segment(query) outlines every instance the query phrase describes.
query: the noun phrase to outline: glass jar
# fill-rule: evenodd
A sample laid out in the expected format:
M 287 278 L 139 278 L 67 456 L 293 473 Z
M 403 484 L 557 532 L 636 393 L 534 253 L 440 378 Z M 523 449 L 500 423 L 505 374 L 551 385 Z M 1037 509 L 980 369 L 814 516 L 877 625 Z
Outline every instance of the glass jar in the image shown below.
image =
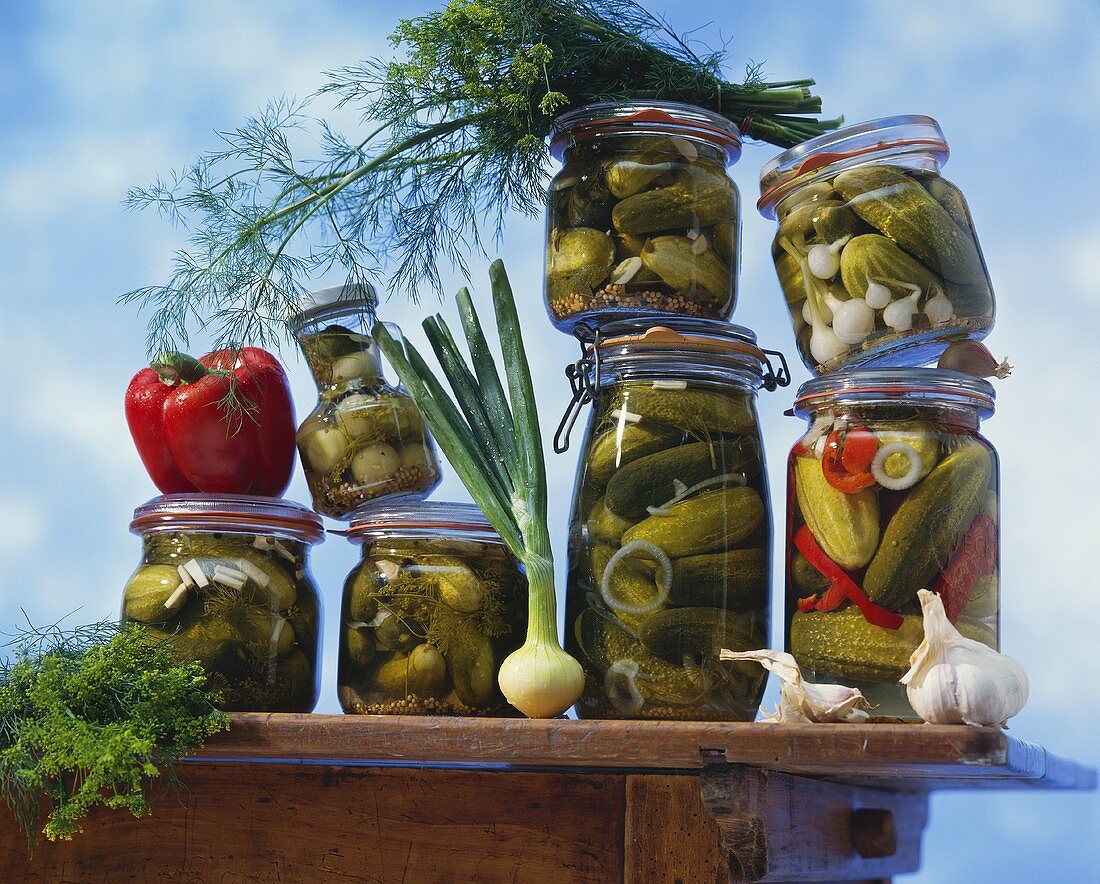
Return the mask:
M 297 503 L 270 498 L 213 494 L 176 494 L 156 498 L 136 509 L 129 530 L 143 538 L 142 560 L 125 587 L 121 615 L 123 622 L 141 622 L 153 636 L 169 641 L 183 657 L 201 662 L 208 675 L 208 684 L 222 693 L 224 710 L 260 712 L 310 712 L 317 703 L 320 677 L 321 603 L 309 571 L 309 548 L 325 539 L 320 517 Z
M 365 502 L 392 495 L 425 496 L 440 483 L 441 473 L 433 442 L 413 401 L 402 388 L 390 385 L 383 375 L 379 349 L 369 333 L 376 299 L 372 288 L 361 284 L 325 289 L 305 296 L 290 322 L 319 390 L 319 403 L 298 428 L 297 443 L 315 510 L 336 519 L 344 519 Z M 399 338 L 397 326 L 386 325 Z
M 338 696 L 345 712 L 379 714 L 515 715 L 498 688 L 497 675 L 501 662 L 523 643 L 527 620 L 527 581 L 521 568 L 477 506 L 444 502 L 395 500 L 364 507 L 353 519 L 347 537 L 362 547 L 362 561 L 347 577 L 343 594 L 338 681 Z
M 719 649 L 747 650 L 767 647 L 772 525 L 763 447 L 755 406 L 756 389 L 786 382 L 785 369 L 777 380 L 752 331 L 718 321 L 681 319 L 656 327 L 643 318 L 606 325 L 570 375 L 585 380 L 579 400 L 593 402 L 578 470 L 571 517 L 566 606 L 566 647 L 583 665 L 587 684 L 576 709 L 582 718 L 655 718 L 751 720 L 756 714 L 766 678 L 758 665 L 720 663 Z
M 873 716 L 916 719 L 899 679 L 908 669 L 910 656 L 924 636 L 917 590 L 924 588 L 940 593 L 949 618 L 964 635 L 998 648 L 999 589 L 998 584 L 999 469 L 996 451 L 979 432 L 980 421 L 994 412 L 994 390 L 988 382 L 958 372 L 933 369 L 848 369 L 810 380 L 799 391 L 793 412 L 810 420 L 810 431 L 795 444 L 789 459 L 788 525 L 786 583 L 787 649 L 797 658 L 807 679 L 858 686 L 875 706 Z
M 551 183 L 548 196 L 545 299 L 551 320 L 559 330 L 570 331 L 579 320 L 594 324 L 638 314 L 674 314 L 726 319 L 734 308 L 739 267 L 740 196 L 725 168 L 740 157 L 741 144 L 736 127 L 727 118 L 703 108 L 670 102 L 605 102 L 584 106 L 555 119 L 550 151 L 564 166 Z
M 966 338 L 982 340 L 994 326 L 995 299 L 969 210 L 960 190 L 939 174 L 950 152 L 937 121 L 925 116 L 897 116 L 867 122 L 820 135 L 782 153 L 761 169 L 759 210 L 780 223 L 771 251 L 795 331 L 799 352 L 808 368 L 820 373 L 846 366 L 887 366 L 920 365 L 933 362 L 951 342 Z

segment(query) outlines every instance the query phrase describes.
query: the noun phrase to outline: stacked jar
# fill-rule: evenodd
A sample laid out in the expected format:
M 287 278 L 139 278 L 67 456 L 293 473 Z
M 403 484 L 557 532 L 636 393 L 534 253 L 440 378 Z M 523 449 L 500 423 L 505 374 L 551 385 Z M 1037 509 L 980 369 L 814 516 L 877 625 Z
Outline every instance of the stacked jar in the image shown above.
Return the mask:
M 959 190 L 939 175 L 949 150 L 937 122 L 927 117 L 903 115 L 833 131 L 786 151 L 762 169 L 760 211 L 780 222 L 771 251 L 803 361 L 816 376 L 798 390 L 794 413 L 809 420 L 809 430 L 795 445 L 789 458 L 786 599 L 786 646 L 812 678 L 858 686 L 872 702 L 875 718 L 916 718 L 899 681 L 924 633 L 916 591 L 933 588 L 941 597 L 948 617 L 964 635 L 998 647 L 998 464 L 995 450 L 979 433 L 980 420 L 994 412 L 993 386 L 972 375 L 929 367 L 953 343 L 984 338 L 994 325 L 995 299 L 968 208 Z
M 554 443 L 559 453 L 568 447 L 568 434 L 585 403 L 594 403 L 582 446 L 570 522 L 565 644 L 585 670 L 586 688 L 576 710 L 581 717 L 752 720 L 765 683 L 759 667 L 724 663 L 717 658 L 722 647 L 746 651 L 768 645 L 771 520 L 762 445 L 755 407 L 756 390 L 789 380 L 784 370 L 777 378 L 752 332 L 728 322 L 736 303 L 740 244 L 740 198 L 725 168 L 740 156 L 739 132 L 727 118 L 703 108 L 663 102 L 621 103 L 584 106 L 556 119 L 550 151 L 563 163 L 548 196 L 545 295 L 551 322 L 580 339 L 583 357 L 567 371 L 575 395 Z

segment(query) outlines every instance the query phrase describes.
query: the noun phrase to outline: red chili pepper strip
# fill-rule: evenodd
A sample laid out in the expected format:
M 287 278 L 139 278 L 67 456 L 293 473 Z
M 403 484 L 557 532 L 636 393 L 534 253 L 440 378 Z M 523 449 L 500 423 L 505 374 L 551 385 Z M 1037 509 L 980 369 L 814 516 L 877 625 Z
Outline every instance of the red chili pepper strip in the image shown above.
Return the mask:
M 857 605 L 866 620 L 873 625 L 894 630 L 899 629 L 904 621 L 901 616 L 873 602 L 842 568 L 830 559 L 819 546 L 808 526 L 803 525 L 794 536 L 794 544 L 814 567 L 828 578 L 833 586 L 839 586 L 844 592 L 847 598 Z
M 858 427 L 848 431 L 843 441 L 840 458 L 842 466 L 850 473 L 856 474 L 868 471 L 871 464 L 879 447 L 877 437 L 867 427 Z
M 837 609 L 848 597 L 843 586 L 838 583 L 834 583 L 829 588 L 817 601 L 814 607 L 816 611 L 827 612 L 831 612 Z
M 814 594 L 809 596 L 797 599 L 796 604 L 799 610 L 803 613 L 808 613 L 815 610 L 818 600 L 818 594 Z
M 980 514 L 969 527 L 941 574 L 935 586 L 935 592 L 941 596 L 946 614 L 951 623 L 955 623 L 966 607 L 977 581 L 981 576 L 992 573 L 996 566 L 996 526 L 988 515 Z
M 875 480 L 872 474 L 865 468 L 861 471 L 853 473 L 846 468 L 843 464 L 842 430 L 835 430 L 827 438 L 821 462 L 823 474 L 827 482 L 833 487 L 845 493 L 854 493 L 874 484 Z

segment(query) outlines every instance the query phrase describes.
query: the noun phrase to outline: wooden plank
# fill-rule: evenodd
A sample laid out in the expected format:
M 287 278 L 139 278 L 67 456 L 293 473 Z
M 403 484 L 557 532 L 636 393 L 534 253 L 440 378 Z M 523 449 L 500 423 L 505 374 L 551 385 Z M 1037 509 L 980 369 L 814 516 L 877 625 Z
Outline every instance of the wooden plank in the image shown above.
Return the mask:
M 928 794 L 862 788 L 745 767 L 712 765 L 700 774 L 703 805 L 716 821 L 726 850 L 731 880 L 778 882 L 876 879 L 916 871 L 920 866 L 920 844 L 927 817 Z
M 106 881 L 273 882 L 477 882 L 521 884 L 552 882 L 621 881 L 625 804 L 624 775 L 351 768 L 287 765 L 190 764 L 184 768 L 185 786 L 177 801 L 169 794 L 156 803 L 151 817 L 135 820 L 124 812 L 94 812 L 83 834 L 73 841 L 41 845 L 33 860 L 27 857 L 25 839 L 7 817 L 0 826 L 0 882 L 102 882 Z
M 624 862 L 624 884 L 664 884 L 671 881 L 680 884 L 730 884 L 730 875 L 726 853 L 722 846 L 719 826 L 702 804 L 698 774 L 651 775 L 631 775 L 626 778 L 626 808 Z
M 203 759 L 300 761 L 376 765 L 380 764 L 542 768 L 549 767 L 613 768 L 623 770 L 698 770 L 702 765 L 701 752 L 722 755 L 727 761 L 791 773 L 908 789 L 1038 786 L 1055 789 L 1095 789 L 1097 772 L 1015 739 L 996 728 L 891 724 L 859 725 L 781 725 L 749 723 L 487 719 L 416 716 L 375 716 L 236 714 L 230 733 L 212 738 L 202 755 Z

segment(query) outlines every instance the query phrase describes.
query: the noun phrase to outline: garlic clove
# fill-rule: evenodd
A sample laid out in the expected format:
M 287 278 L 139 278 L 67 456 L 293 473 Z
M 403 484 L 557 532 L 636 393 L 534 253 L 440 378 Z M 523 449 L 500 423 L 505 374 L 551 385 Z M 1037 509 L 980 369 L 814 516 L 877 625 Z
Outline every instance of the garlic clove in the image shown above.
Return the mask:
M 910 705 L 925 722 L 940 724 L 965 724 L 973 726 L 1001 726 L 1022 709 L 1028 698 L 1029 685 L 1025 671 L 1017 661 L 959 633 L 947 618 L 941 598 L 935 593 L 923 589 L 918 592 L 923 614 L 924 638 L 910 657 L 911 668 L 899 681 L 905 684 Z
M 938 368 L 959 371 L 983 378 L 995 377 L 999 379 L 1006 379 L 1011 373 L 1014 367 L 1006 360 L 998 361 L 982 343 L 968 339 L 952 343 L 941 356 L 937 365 Z
M 767 649 L 743 652 L 734 652 L 722 649 L 718 658 L 723 661 L 754 661 L 782 680 L 779 703 L 774 713 L 762 712 L 764 720 L 779 723 L 815 723 L 824 722 L 857 723 L 867 720 L 869 704 L 859 690 L 836 684 L 820 684 L 804 681 L 796 660 L 791 654 Z

